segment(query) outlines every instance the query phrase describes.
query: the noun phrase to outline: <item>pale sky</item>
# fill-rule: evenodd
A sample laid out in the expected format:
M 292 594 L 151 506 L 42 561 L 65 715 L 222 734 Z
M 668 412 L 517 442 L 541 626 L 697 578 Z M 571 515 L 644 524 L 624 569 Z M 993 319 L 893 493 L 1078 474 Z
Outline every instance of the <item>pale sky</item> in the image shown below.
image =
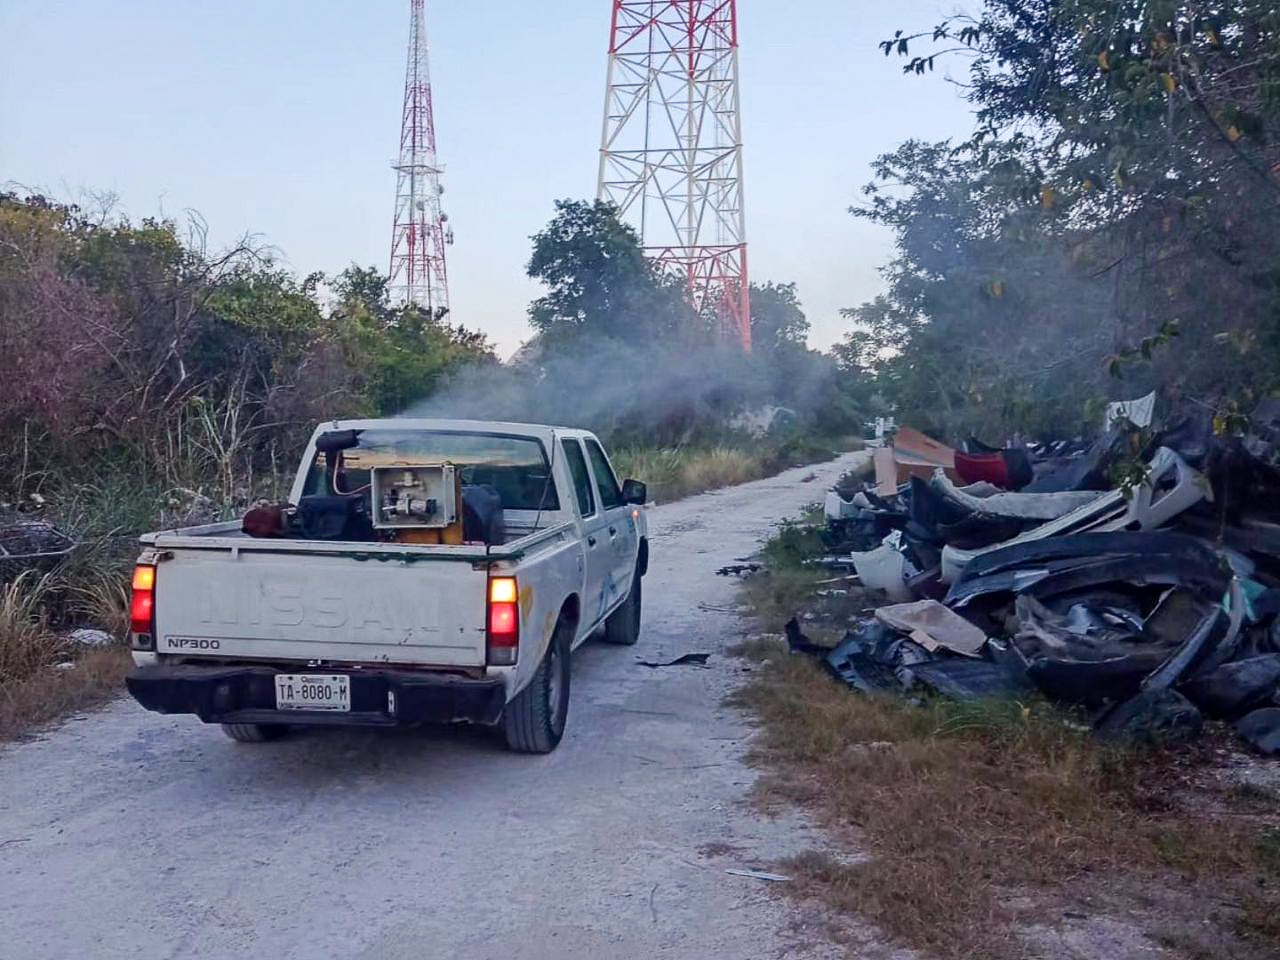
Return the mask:
M 69 200 L 90 190 L 115 193 L 124 212 L 135 218 L 199 211 L 217 245 L 251 232 L 274 246 L 298 274 L 338 271 L 352 262 L 388 269 L 395 182 L 390 165 L 398 144 L 409 0 L 165 0 L 0 0 L 0 184 L 14 183 Z M 739 0 L 746 218 L 753 281 L 796 281 L 817 349 L 836 343 L 847 327 L 838 310 L 873 297 L 882 287 L 877 271 L 891 253 L 890 235 L 847 214 L 870 175 L 869 162 L 911 136 L 938 139 L 970 132 L 968 109 L 942 71 L 922 78 L 902 76 L 898 58 L 886 59 L 874 45 L 897 29 L 929 29 L 952 4 L 929 0 Z M 554 199 L 595 196 L 610 10 L 610 0 L 426 0 L 445 206 L 457 237 L 448 258 L 453 321 L 486 331 L 506 356 L 529 334 L 525 309 L 539 288 L 523 274 L 532 236 L 551 219 Z

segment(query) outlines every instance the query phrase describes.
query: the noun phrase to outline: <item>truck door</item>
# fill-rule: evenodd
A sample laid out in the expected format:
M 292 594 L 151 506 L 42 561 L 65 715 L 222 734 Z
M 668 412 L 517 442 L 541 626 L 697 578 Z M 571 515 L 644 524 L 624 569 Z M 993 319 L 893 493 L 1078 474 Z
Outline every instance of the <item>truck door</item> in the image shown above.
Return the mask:
M 586 438 L 585 445 L 595 482 L 595 487 L 604 521 L 604 533 L 608 536 L 607 551 L 610 563 L 610 572 L 604 583 L 605 605 L 607 610 L 626 597 L 629 591 L 638 553 L 638 533 L 631 506 L 624 503 L 617 478 L 600 444 L 594 438 Z
M 609 554 L 608 521 L 599 507 L 581 443 L 577 439 L 565 438 L 560 441 L 573 483 L 576 507 L 584 529 L 584 545 L 585 569 L 582 605 L 582 627 L 588 627 L 599 621 L 605 613 L 603 602 L 605 582 L 611 571 L 612 560 Z

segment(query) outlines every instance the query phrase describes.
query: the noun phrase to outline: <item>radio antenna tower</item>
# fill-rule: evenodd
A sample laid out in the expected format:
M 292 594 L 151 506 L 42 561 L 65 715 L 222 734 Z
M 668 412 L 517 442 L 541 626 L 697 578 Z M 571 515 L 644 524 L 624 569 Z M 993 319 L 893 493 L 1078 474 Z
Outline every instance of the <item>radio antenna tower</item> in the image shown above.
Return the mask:
M 411 0 L 411 27 L 407 61 L 399 156 L 393 167 L 397 173 L 397 192 L 388 284 L 393 301 L 415 304 L 435 319 L 442 319 L 449 311 L 445 246 L 454 242 L 447 215 L 441 211 L 441 172 L 437 157 L 424 7 L 424 0 Z
M 614 0 L 597 198 L 614 203 L 622 215 L 638 226 L 647 255 L 685 277 L 697 311 L 716 313 L 725 336 L 750 351 L 751 333 L 743 191 L 736 0 Z

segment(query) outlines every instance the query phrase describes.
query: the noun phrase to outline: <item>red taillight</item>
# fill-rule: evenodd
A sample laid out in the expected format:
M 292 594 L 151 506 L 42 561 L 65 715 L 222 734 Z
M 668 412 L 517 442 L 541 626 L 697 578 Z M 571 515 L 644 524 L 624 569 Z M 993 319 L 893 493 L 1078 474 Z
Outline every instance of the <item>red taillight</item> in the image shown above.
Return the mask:
M 489 581 L 487 612 L 488 664 L 508 666 L 515 663 L 518 655 L 519 627 L 518 591 L 515 577 L 493 577 Z
M 508 645 L 518 637 L 518 621 L 514 603 L 498 603 L 490 606 L 489 631 L 491 640 L 498 640 Z
M 153 635 L 155 571 L 155 566 L 141 564 L 135 567 L 132 582 L 132 593 L 130 609 L 131 619 L 131 631 L 136 634 Z

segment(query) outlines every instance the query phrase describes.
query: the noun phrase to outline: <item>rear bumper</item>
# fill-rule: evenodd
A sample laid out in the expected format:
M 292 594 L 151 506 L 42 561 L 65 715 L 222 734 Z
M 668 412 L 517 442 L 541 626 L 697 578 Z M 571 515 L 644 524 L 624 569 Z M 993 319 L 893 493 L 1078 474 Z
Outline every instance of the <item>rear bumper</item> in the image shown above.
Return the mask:
M 477 680 L 443 674 L 428 674 L 391 669 L 341 670 L 328 667 L 314 671 L 351 677 L 351 712 L 280 711 L 275 708 L 275 675 L 280 672 L 308 672 L 304 669 L 284 671 L 268 667 L 202 665 L 145 665 L 135 669 L 125 681 L 130 694 L 146 709 L 164 714 L 194 714 L 207 723 L 238 723 L 395 726 L 463 721 L 485 724 L 497 723 L 505 703 L 505 687 L 501 678 Z

